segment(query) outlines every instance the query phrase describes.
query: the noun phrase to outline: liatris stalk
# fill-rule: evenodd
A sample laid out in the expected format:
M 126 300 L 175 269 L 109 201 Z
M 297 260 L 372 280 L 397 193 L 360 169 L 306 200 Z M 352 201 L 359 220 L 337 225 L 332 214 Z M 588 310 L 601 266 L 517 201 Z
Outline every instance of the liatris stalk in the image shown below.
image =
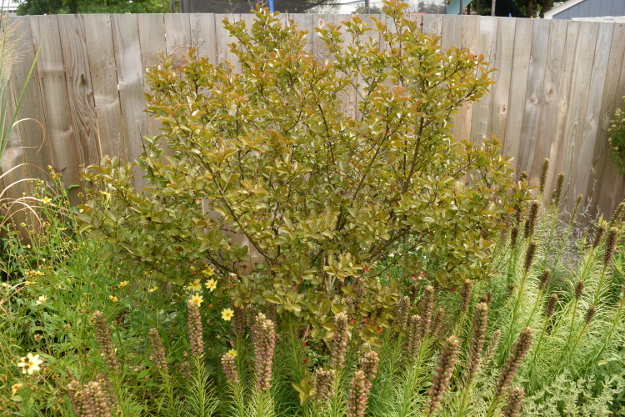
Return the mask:
M 574 223 L 580 208 L 583 199 L 583 195 L 579 194 L 577 197 L 575 205 L 570 217 L 569 222 L 569 229 Z
M 374 351 L 370 351 L 365 354 L 362 365 L 362 371 L 364 372 L 366 379 L 366 385 L 368 390 L 370 390 L 373 382 L 377 374 L 378 367 L 379 363 L 379 355 Z
M 551 204 L 555 207 L 559 207 L 563 189 L 564 183 L 565 175 L 562 171 L 558 176 L 555 189 L 552 198 Z
M 480 303 L 476 305 L 474 313 L 472 329 L 469 344 L 469 353 L 467 365 L 467 385 L 471 382 L 477 373 L 478 371 L 483 352 L 487 326 L 489 309 L 487 303 Z
M 511 297 L 514 293 L 515 288 L 516 290 L 516 285 L 514 282 L 510 282 L 508 285 L 507 293 L 507 297 Z
M 539 339 L 536 346 L 533 357 L 532 364 L 532 370 L 534 369 L 533 366 L 536 360 L 543 338 L 546 333 L 550 318 L 555 311 L 558 301 L 558 296 L 556 293 L 552 293 L 545 307 L 544 314 L 545 318 Z
M 119 368 L 119 363 L 117 359 L 114 346 L 111 337 L 108 325 L 102 312 L 96 310 L 93 315 L 93 321 L 96 339 L 99 345 L 102 356 L 106 364 L 111 370 L 115 370 Z
M 509 327 L 507 341 L 505 347 L 504 354 L 510 351 L 512 342 L 513 330 L 514 332 L 518 311 L 523 299 L 524 292 L 528 274 L 534 260 L 537 248 L 537 244 L 533 241 L 531 241 L 526 252 L 523 275 L 522 276 L 517 295 L 513 309 Z
M 518 242 L 518 238 L 519 230 L 518 226 L 514 226 L 511 230 L 510 237 L 510 245 L 512 248 L 516 248 Z
M 68 391 L 73 410 L 77 417 L 111 417 L 113 414 L 112 406 L 109 397 L 99 382 L 92 381 L 83 386 L 77 381 L 73 381 L 68 384 Z
M 464 281 L 461 299 L 461 306 L 460 310 L 462 314 L 468 314 L 470 304 L 473 285 L 473 281 L 468 279 Z
M 416 357 L 423 339 L 422 334 L 420 330 L 421 322 L 421 316 L 417 315 L 412 315 L 410 318 L 408 327 L 409 331 L 408 338 L 408 353 L 409 357 L 413 359 Z
M 369 394 L 369 390 L 367 386 L 367 379 L 363 370 L 357 370 L 355 373 L 350 383 L 350 387 L 348 397 L 348 410 L 347 417 L 364 417 Z
M 451 375 L 455 366 L 456 357 L 460 341 L 454 336 L 450 336 L 444 343 L 439 356 L 438 362 L 438 366 L 435 372 L 429 394 L 429 402 L 427 406 L 427 416 L 432 416 L 436 414 L 450 381 Z
M 534 305 L 526 323 L 526 326 L 529 326 L 532 320 L 538 305 L 542 303 L 543 293 L 547 287 L 551 277 L 552 273 L 550 269 L 545 269 L 541 275 L 539 279 L 538 288 L 538 293 Z
M 429 285 L 425 288 L 425 292 L 421 300 L 420 311 L 421 323 L 419 329 L 421 339 L 427 337 L 430 333 L 431 328 L 432 324 L 432 319 L 434 311 L 434 296 L 435 290 L 433 286 Z
M 108 395 L 104 391 L 101 386 L 98 382 L 93 381 L 86 384 L 85 390 L 90 392 L 91 397 L 93 398 L 94 410 L 94 417 L 112 417 L 112 408 L 110 402 L 109 404 Z
M 519 179 L 520 182 L 527 182 L 529 180 L 529 176 L 527 172 L 528 171 L 522 171 L 520 176 Z
M 335 372 L 333 369 L 329 370 L 317 369 L 314 374 L 312 387 L 314 395 L 315 400 L 321 402 L 325 402 L 329 401 L 332 395 L 332 387 L 335 377 Z
M 346 314 L 342 312 L 335 315 L 335 325 L 333 341 L 332 345 L 331 358 L 332 365 L 335 370 L 341 369 L 344 366 L 347 349 L 349 335 L 348 332 L 348 318 Z
M 410 314 L 411 305 L 410 301 L 410 297 L 405 296 L 397 303 L 396 312 L 396 317 L 395 322 L 397 326 L 398 331 L 404 331 L 407 327 Z
M 621 202 L 618 206 L 613 215 L 609 225 L 610 228 L 616 226 L 616 224 L 620 222 L 622 217 L 625 212 L 625 202 Z
M 587 310 L 584 319 L 584 324 L 578 333 L 577 332 L 576 338 L 571 348 L 568 356 L 568 360 L 564 362 L 560 361 L 559 368 L 565 365 L 565 363 L 570 363 L 571 360 L 575 352 L 577 346 L 583 337 L 588 327 L 593 320 L 596 314 L 596 305 L 590 305 Z
M 445 311 L 443 307 L 438 307 L 435 312 L 432 320 L 431 333 L 431 338 L 437 339 L 442 336 L 442 331 L 445 318 Z
M 203 331 L 200 313 L 200 309 L 198 305 L 193 303 L 187 303 L 188 311 L 188 318 L 187 322 L 188 326 L 188 334 L 190 345 L 190 354 L 196 356 L 202 356 L 204 352 L 203 335 Z
M 488 349 L 484 358 L 483 364 L 486 366 L 490 364 L 498 348 L 501 337 L 501 330 L 495 330 L 492 335 L 491 338 Z
M 604 224 L 600 224 L 597 229 L 594 237 L 592 247 L 593 249 L 597 248 L 600 244 L 604 234 L 606 230 L 606 225 Z
M 497 382 L 493 402 L 499 402 L 503 396 L 515 377 L 517 371 L 521 365 L 531 346 L 533 332 L 531 328 L 525 327 L 521 332 L 506 362 L 503 367 Z
M 539 186 L 539 193 L 541 197 L 544 192 L 548 173 L 549 165 L 549 159 L 545 158 L 542 168 L 540 177 Z
M 525 391 L 519 387 L 515 387 L 510 390 L 508 397 L 507 403 L 502 412 L 502 417 L 519 417 L 522 406 L 523 400 L 525 395 Z
M 621 317 L 623 310 L 625 307 L 625 284 L 623 284 L 621 291 L 619 304 L 616 312 L 612 320 L 612 325 L 599 352 L 595 356 L 595 361 L 592 363 L 596 363 L 600 358 L 602 354 L 611 342 L 615 331 L 617 327 L 621 322 Z
M 479 302 L 480 303 L 490 304 L 491 303 L 493 298 L 493 294 L 492 290 L 488 290 L 485 294 L 480 297 Z
M 162 339 L 157 329 L 151 328 L 148 334 L 150 347 L 151 347 L 151 353 L 150 360 L 155 364 L 157 369 L 162 372 L 164 376 L 168 376 L 168 367 L 163 344 Z
M 612 227 L 609 231 L 606 240 L 604 252 L 603 257 L 603 265 L 602 270 L 597 287 L 595 293 L 593 304 L 596 305 L 598 302 L 602 289 L 606 273 L 612 262 L 616 246 L 618 233 L 618 228 Z
M 222 355 L 221 360 L 222 367 L 226 380 L 230 384 L 236 385 L 240 382 L 236 363 L 235 358 L 232 354 L 228 353 Z
M 275 330 L 275 326 L 272 321 L 267 319 L 263 313 L 258 313 L 252 334 L 254 349 L 254 357 L 256 382 L 258 392 L 266 392 L 270 387 L 272 376 L 273 355 L 274 355 L 276 335 Z
M 525 224 L 524 235 L 525 240 L 529 238 L 534 234 L 537 223 L 539 207 L 539 203 L 536 201 L 532 201 L 529 212 L 528 218 Z

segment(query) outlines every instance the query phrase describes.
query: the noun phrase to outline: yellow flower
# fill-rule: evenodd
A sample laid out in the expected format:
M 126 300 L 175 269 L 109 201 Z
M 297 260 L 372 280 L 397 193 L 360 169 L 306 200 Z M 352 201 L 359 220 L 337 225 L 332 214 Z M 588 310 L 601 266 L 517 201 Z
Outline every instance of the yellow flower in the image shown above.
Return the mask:
M 227 308 L 223 310 L 222 311 L 222 319 L 226 321 L 230 321 L 234 315 L 234 311 L 232 309 L 228 308 Z
M 44 274 L 43 272 L 35 270 L 34 273 L 34 275 L 43 276 Z
M 13 385 L 11 389 L 11 395 L 13 396 L 17 395 L 15 394 L 25 385 L 22 383 L 17 383 Z
M 42 199 L 43 203 L 48 204 L 52 202 L 51 198 L 47 197 L 45 197 Z
M 123 281 L 119 283 L 119 287 L 122 288 L 128 285 L 129 283 L 129 281 Z
M 152 293 L 153 292 L 157 291 L 158 287 L 154 287 L 149 289 L 148 288 L 148 292 Z
M 39 305 L 43 303 L 47 300 L 47 297 L 44 295 L 42 295 L 37 299 L 36 304 Z
M 109 299 L 113 302 L 115 303 L 118 302 L 118 298 L 112 295 L 109 295 Z
M 189 304 L 196 304 L 194 305 L 200 306 L 203 301 L 203 297 L 196 294 L 192 296 L 191 296 L 189 300 L 188 299 Z
M 237 355 L 237 353 L 235 349 L 231 349 L 226 353 L 229 355 L 233 357 L 236 357 Z
M 205 284 L 206 287 L 212 292 L 217 286 L 216 280 L 210 279 Z
M 191 291 L 196 291 L 196 292 L 201 290 L 201 283 L 199 279 L 196 279 L 196 280 L 186 286 L 185 289 Z
M 214 269 L 212 266 L 208 265 L 207 265 L 205 269 L 201 272 L 204 274 L 209 277 L 214 275 Z
M 35 282 L 33 281 L 25 281 L 24 285 L 27 286 L 29 286 L 35 284 Z
M 34 374 L 32 373 L 40 370 L 40 364 L 43 363 L 43 360 L 39 359 L 39 355 L 33 355 L 32 353 L 28 353 L 26 357 L 22 357 L 21 360 L 22 362 L 18 363 L 18 366 L 22 368 L 22 373 Z

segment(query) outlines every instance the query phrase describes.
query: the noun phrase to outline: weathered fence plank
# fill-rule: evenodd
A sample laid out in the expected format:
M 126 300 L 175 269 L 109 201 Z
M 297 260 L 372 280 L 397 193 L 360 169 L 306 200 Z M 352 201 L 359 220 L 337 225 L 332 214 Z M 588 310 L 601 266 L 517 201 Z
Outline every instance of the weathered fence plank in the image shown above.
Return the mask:
M 608 216 L 625 196 L 625 175 L 618 173 L 606 141 L 608 123 L 625 92 L 625 42 L 625 24 L 595 23 L 463 16 L 415 15 L 409 17 L 416 20 L 424 32 L 441 36 L 442 47 L 459 46 L 484 55 L 497 70 L 490 75 L 497 82 L 480 103 L 466 103 L 454 118 L 453 135 L 478 142 L 491 132 L 502 138 L 504 155 L 512 157 L 516 170 L 527 170 L 536 181 L 545 156 L 550 158 L 552 167 L 546 189 L 549 196 L 560 170 L 568 174 L 565 192 L 566 207 L 571 208 L 576 194 L 582 192 Z M 252 23 L 253 15 L 193 14 L 141 14 L 26 17 L 15 18 L 24 47 L 24 60 L 15 66 L 12 85 L 14 98 L 25 80 L 37 46 L 43 39 L 44 45 L 18 117 L 35 119 L 44 126 L 45 136 L 37 123 L 27 121 L 17 127 L 14 137 L 23 147 L 23 153 L 13 158 L 45 169 L 48 164 L 63 171 L 66 185 L 79 184 L 79 164 L 96 163 L 101 155 L 119 156 L 126 160 L 136 158 L 142 150 L 142 136 L 158 134 L 160 123 L 145 114 L 145 68 L 159 63 L 158 53 L 185 55 L 189 47 L 195 47 L 214 64 L 230 59 L 235 71 L 241 67 L 229 46 L 232 41 L 221 20 L 244 20 L 248 26 Z M 313 28 L 345 21 L 348 15 L 283 15 L 280 20 L 286 24 L 290 20 L 309 33 L 306 39 L 307 48 L 319 59 L 331 59 Z M 340 97 L 348 114 L 357 116 L 358 93 L 354 88 Z M 38 169 L 28 167 L 21 175 L 46 177 Z M 141 188 L 146 183 L 137 169 L 136 187 Z

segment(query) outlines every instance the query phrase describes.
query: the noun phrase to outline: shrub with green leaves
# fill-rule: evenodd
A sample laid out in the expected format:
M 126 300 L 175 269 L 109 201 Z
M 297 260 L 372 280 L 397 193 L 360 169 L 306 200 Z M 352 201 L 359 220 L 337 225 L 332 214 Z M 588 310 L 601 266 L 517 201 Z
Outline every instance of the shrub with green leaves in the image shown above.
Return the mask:
M 384 19 L 371 18 L 371 27 L 356 15 L 341 26 L 326 25 L 311 35 L 262 9 L 249 29 L 244 22 L 224 22 L 235 42 L 230 46 L 239 63 L 212 64 L 192 50 L 181 67 L 171 57 L 149 72 L 149 113 L 162 122 L 162 136 L 145 138 L 145 152 L 136 163 L 147 172 L 148 187 L 137 191 L 132 187 L 135 164 L 108 159 L 86 171 L 85 178 L 95 186 L 81 218 L 95 236 L 106 237 L 111 253 L 141 270 L 155 271 L 164 281 L 183 283 L 191 278 L 190 270 L 208 263 L 226 276 L 234 272 L 244 277 L 231 291 L 236 307 L 265 300 L 319 325 L 326 323 L 328 313 L 347 310 L 354 278 L 382 259 L 387 266 L 402 265 L 407 272 L 422 270 L 426 253 L 428 266 L 439 285 L 452 288 L 467 280 L 489 276 L 489 251 L 501 233 L 514 193 L 510 167 L 493 137 L 478 145 L 452 137 L 450 129 L 455 112 L 463 102 L 479 100 L 491 83 L 483 57 L 455 47 L 442 51 L 438 38 L 423 33 L 405 14 L 406 4 L 387 2 Z M 371 296 L 361 315 L 381 317 L 387 315 L 398 296 L 371 273 L 365 285 Z M 263 267 L 246 271 L 241 265 L 249 249 L 231 242 L 232 233 L 244 235 L 263 260 Z M 317 58 L 304 48 L 309 36 L 315 36 L 326 46 L 326 59 Z M 356 101 L 357 109 L 345 110 Z
M 612 148 L 613 153 L 612 153 L 614 161 L 618 164 L 620 172 L 621 171 L 625 170 L 625 115 L 621 109 L 622 108 L 617 108 L 615 112 L 614 119 L 610 121 L 610 126 L 608 130 L 609 137 L 608 140 Z M 624 96 L 622 100 L 625 100 Z

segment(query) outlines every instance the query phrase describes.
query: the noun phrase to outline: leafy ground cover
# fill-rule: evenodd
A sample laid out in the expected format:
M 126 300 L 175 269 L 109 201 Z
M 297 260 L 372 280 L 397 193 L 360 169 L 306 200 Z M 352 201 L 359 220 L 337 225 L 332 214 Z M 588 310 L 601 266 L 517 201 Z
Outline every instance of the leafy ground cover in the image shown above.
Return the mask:
M 624 416 L 623 405 L 624 203 L 609 221 L 584 219 L 581 196 L 573 213 L 559 212 L 564 174 L 553 191 L 544 189 L 548 160 L 539 184 L 532 188 L 523 172 L 516 182 L 494 139 L 477 145 L 454 141 L 449 134 L 449 117 L 463 100 L 477 100 L 488 88 L 484 62 L 465 50 L 440 51 L 436 39 L 422 35 L 403 13 L 404 5 L 390 2 L 386 6 L 387 20 L 373 23 L 383 47 L 373 42 L 359 17 L 345 24 L 345 32 L 330 26 L 318 32 L 335 61 L 320 62 L 302 51 L 303 33 L 261 10 L 250 30 L 237 22 L 228 27 L 240 43 L 232 48 L 244 64 L 240 73 L 231 66 L 213 66 L 190 53 L 182 67 L 171 60 L 152 70 L 151 111 L 164 121 L 164 135 L 147 139 L 146 152 L 137 162 L 148 171 L 149 187 L 137 193 L 131 186 L 133 167 L 114 159 L 87 170 L 87 204 L 71 208 L 57 176 L 33 184 L 35 195 L 20 200 L 33 218 L 21 225 L 2 217 L 0 312 L 0 410 L 7 416 L 402 416 Z M 230 244 L 230 233 L 244 233 L 267 261 L 254 269 L 243 265 L 247 248 Z M 362 94 L 358 115 L 351 118 L 340 112 L 340 97 L 347 92 Z M 338 47 L 340 37 L 349 35 L 352 42 L 344 49 Z M 157 144 L 168 143 L 171 151 L 165 156 Z M 4 207 L 15 207 L 15 201 L 1 201 Z M 205 216 L 208 208 L 221 216 Z

